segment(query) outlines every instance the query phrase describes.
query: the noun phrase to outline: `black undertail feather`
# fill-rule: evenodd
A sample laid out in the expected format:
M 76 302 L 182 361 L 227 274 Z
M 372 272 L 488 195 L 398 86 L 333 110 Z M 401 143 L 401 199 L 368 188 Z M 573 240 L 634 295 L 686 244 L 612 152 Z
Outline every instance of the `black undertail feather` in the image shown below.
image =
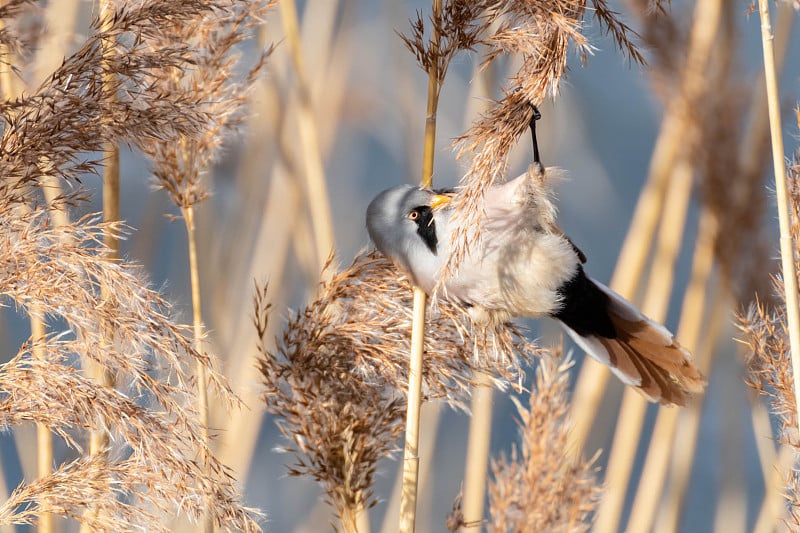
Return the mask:
M 419 214 L 415 221 L 417 228 L 417 232 L 431 252 L 435 255 L 437 254 L 438 240 L 436 232 L 435 223 L 433 219 L 433 209 L 429 206 L 419 206 L 413 209 Z
M 597 336 L 612 339 L 617 338 L 617 333 L 609 315 L 610 298 L 586 276 L 582 266 L 578 265 L 575 275 L 558 289 L 561 305 L 560 309 L 551 316 L 559 320 L 582 337 Z

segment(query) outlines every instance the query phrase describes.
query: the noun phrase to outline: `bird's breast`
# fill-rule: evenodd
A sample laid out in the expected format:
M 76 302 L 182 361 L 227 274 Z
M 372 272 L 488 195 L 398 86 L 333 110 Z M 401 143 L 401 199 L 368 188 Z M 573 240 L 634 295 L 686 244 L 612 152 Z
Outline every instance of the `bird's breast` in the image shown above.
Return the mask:
M 571 245 L 563 236 L 528 229 L 524 231 L 517 230 L 506 236 L 484 232 L 479 245 L 460 266 L 456 275 L 445 282 L 448 296 L 456 298 L 466 303 L 484 308 L 488 313 L 498 313 L 510 317 L 538 317 L 552 314 L 558 310 L 560 304 L 559 287 L 571 279 L 577 269 L 578 259 Z

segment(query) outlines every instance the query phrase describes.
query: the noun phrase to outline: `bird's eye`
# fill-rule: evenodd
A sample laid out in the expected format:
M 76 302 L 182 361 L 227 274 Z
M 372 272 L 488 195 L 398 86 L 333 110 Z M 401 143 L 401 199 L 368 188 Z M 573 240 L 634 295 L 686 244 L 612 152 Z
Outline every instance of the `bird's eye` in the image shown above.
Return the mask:
M 419 213 L 417 210 L 413 210 L 409 212 L 408 217 L 410 220 L 415 221 L 419 218 Z

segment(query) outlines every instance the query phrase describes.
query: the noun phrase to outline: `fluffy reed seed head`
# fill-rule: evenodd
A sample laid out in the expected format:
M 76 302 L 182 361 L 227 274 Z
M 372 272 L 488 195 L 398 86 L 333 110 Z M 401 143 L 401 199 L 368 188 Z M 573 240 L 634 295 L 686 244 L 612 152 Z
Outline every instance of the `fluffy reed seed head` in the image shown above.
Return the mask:
M 30 345 L 22 346 L 19 355 L 0 369 L 0 416 L 5 426 L 38 421 L 73 446 L 78 446 L 75 432 L 108 420 L 113 444 L 107 459 L 78 460 L 37 481 L 21 485 L 0 509 L 1 523 L 29 523 L 37 512 L 52 512 L 90 522 L 99 531 L 169 530 L 162 519 L 183 513 L 197 519 L 207 510 L 219 530 L 258 531 L 257 514 L 241 504 L 235 483 L 204 442 L 193 406 L 196 402 L 193 370 L 198 362 L 208 368 L 211 387 L 228 406 L 237 402 L 224 378 L 216 369 L 214 357 L 194 350 L 186 328 L 175 321 L 170 307 L 131 264 L 110 260 L 103 236 L 121 236 L 122 225 L 101 223 L 92 215 L 55 228 L 49 223 L 47 209 L 81 202 L 86 196 L 78 185 L 85 174 L 96 173 L 102 162 L 91 159 L 106 142 L 142 147 L 155 140 L 169 144 L 206 135 L 210 112 L 205 105 L 207 95 L 188 84 L 171 92 L 155 91 L 151 81 L 160 69 L 180 69 L 192 63 L 195 51 L 176 30 L 192 27 L 216 10 L 224 13 L 230 3 L 192 1 L 177 3 L 152 0 L 119 3 L 108 25 L 93 21 L 91 37 L 39 86 L 19 99 L 0 103 L 0 119 L 5 123 L 0 144 L 0 211 L 3 215 L 0 233 L 0 296 L 22 309 L 65 324 L 64 334 L 30 341 L 44 352 L 45 359 L 32 359 Z M 117 376 L 119 390 L 100 388 L 75 370 L 78 360 L 93 360 Z M 49 208 L 42 205 L 35 189 L 45 175 L 59 178 L 73 186 Z M 119 53 L 103 57 L 104 42 L 115 41 Z
M 542 531 L 570 533 L 588 531 L 591 525 L 589 520 L 601 497 L 601 490 L 592 459 L 587 461 L 569 451 L 569 433 L 570 429 L 568 395 L 570 361 L 555 353 L 542 353 L 536 373 L 535 387 L 531 392 L 529 409 L 516 402 L 520 421 L 521 445 L 513 448 L 511 454 L 491 462 L 492 478 L 489 485 L 490 519 L 487 530 L 491 532 Z
M 751 304 L 747 310 L 739 315 L 738 324 L 743 334 L 743 341 L 748 347 L 747 374 L 746 383 L 768 401 L 772 412 L 779 422 L 780 442 L 793 448 L 796 452 L 800 452 L 800 434 L 797 427 L 798 416 L 795 399 L 797 381 L 793 375 L 784 289 L 782 279 L 774 275 L 774 305 L 768 305 L 757 301 Z M 800 526 L 800 471 L 795 458 L 795 464 L 785 475 L 785 498 L 789 508 L 789 515 L 786 522 L 790 530 L 797 530 Z M 791 203 L 792 226 L 791 231 L 794 245 L 797 249 L 800 236 L 800 165 L 796 163 L 789 167 L 789 188 Z M 800 261 L 795 258 L 794 273 L 800 272 Z
M 184 209 L 207 198 L 208 192 L 201 180 L 201 176 L 218 155 L 224 138 L 241 124 L 250 91 L 272 49 L 267 49 L 247 73 L 236 73 L 242 58 L 236 49 L 239 45 L 250 38 L 253 31 L 276 1 L 247 0 L 217 6 L 207 11 L 192 25 L 175 24 L 174 31 L 192 54 L 182 65 L 152 71 L 150 82 L 153 89 L 160 93 L 177 94 L 190 90 L 209 119 L 196 134 L 181 137 L 179 143 L 165 142 L 155 138 L 144 145 L 143 150 L 152 160 L 155 186 L 167 192 L 175 205 Z M 159 48 L 169 43 L 155 38 L 152 46 Z M 175 35 L 169 34 L 166 39 L 174 39 Z
M 482 203 L 486 190 L 506 175 L 509 155 L 520 136 L 526 131 L 532 116 L 531 104 L 540 104 L 547 96 L 556 94 L 561 79 L 565 76 L 568 49 L 573 45 L 585 61 L 592 49 L 582 31 L 587 7 L 584 1 L 566 0 L 555 1 L 530 0 L 523 2 L 497 1 L 483 3 L 478 42 L 487 48 L 484 66 L 502 55 L 514 55 L 521 60 L 520 69 L 510 80 L 503 99 L 497 102 L 473 124 L 471 128 L 454 142 L 459 158 L 468 158 L 471 165 L 462 179 L 456 206 L 456 227 L 461 228 L 452 235 L 453 248 L 444 274 L 454 274 L 459 264 L 480 237 L 480 231 L 468 231 L 467 228 L 480 228 L 483 215 Z M 593 1 L 593 14 L 630 60 L 641 64 L 644 60 L 631 38 L 632 32 L 602 0 Z
M 388 260 L 376 252 L 360 253 L 351 265 L 321 284 L 316 300 L 290 319 L 275 349 L 268 348 L 265 336 L 269 308 L 265 288 L 256 288 L 255 323 L 260 339 L 260 368 L 265 389 L 264 398 L 268 410 L 279 418 L 277 425 L 289 441 L 286 450 L 294 454 L 295 462 L 289 469 L 291 475 L 307 475 L 322 484 L 341 521 L 351 512 L 375 504 L 371 489 L 377 460 L 393 453 L 404 426 L 411 321 L 411 286 Z M 502 387 L 518 378 L 520 360 L 531 358 L 533 350 L 508 327 L 472 332 L 467 313 L 450 302 L 440 301 L 438 307 L 429 309 L 423 367 L 423 395 L 428 400 L 441 398 L 458 407 L 476 383 L 475 371 L 488 373 L 494 385 Z

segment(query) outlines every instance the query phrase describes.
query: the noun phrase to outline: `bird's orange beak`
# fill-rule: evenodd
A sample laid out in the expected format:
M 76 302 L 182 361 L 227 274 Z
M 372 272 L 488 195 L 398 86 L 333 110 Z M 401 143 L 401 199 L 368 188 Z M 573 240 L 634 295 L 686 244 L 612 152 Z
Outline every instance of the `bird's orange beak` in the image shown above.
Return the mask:
M 451 197 L 446 195 L 437 195 L 439 194 L 433 196 L 430 205 L 432 209 L 436 209 L 443 206 L 448 205 L 451 201 Z

